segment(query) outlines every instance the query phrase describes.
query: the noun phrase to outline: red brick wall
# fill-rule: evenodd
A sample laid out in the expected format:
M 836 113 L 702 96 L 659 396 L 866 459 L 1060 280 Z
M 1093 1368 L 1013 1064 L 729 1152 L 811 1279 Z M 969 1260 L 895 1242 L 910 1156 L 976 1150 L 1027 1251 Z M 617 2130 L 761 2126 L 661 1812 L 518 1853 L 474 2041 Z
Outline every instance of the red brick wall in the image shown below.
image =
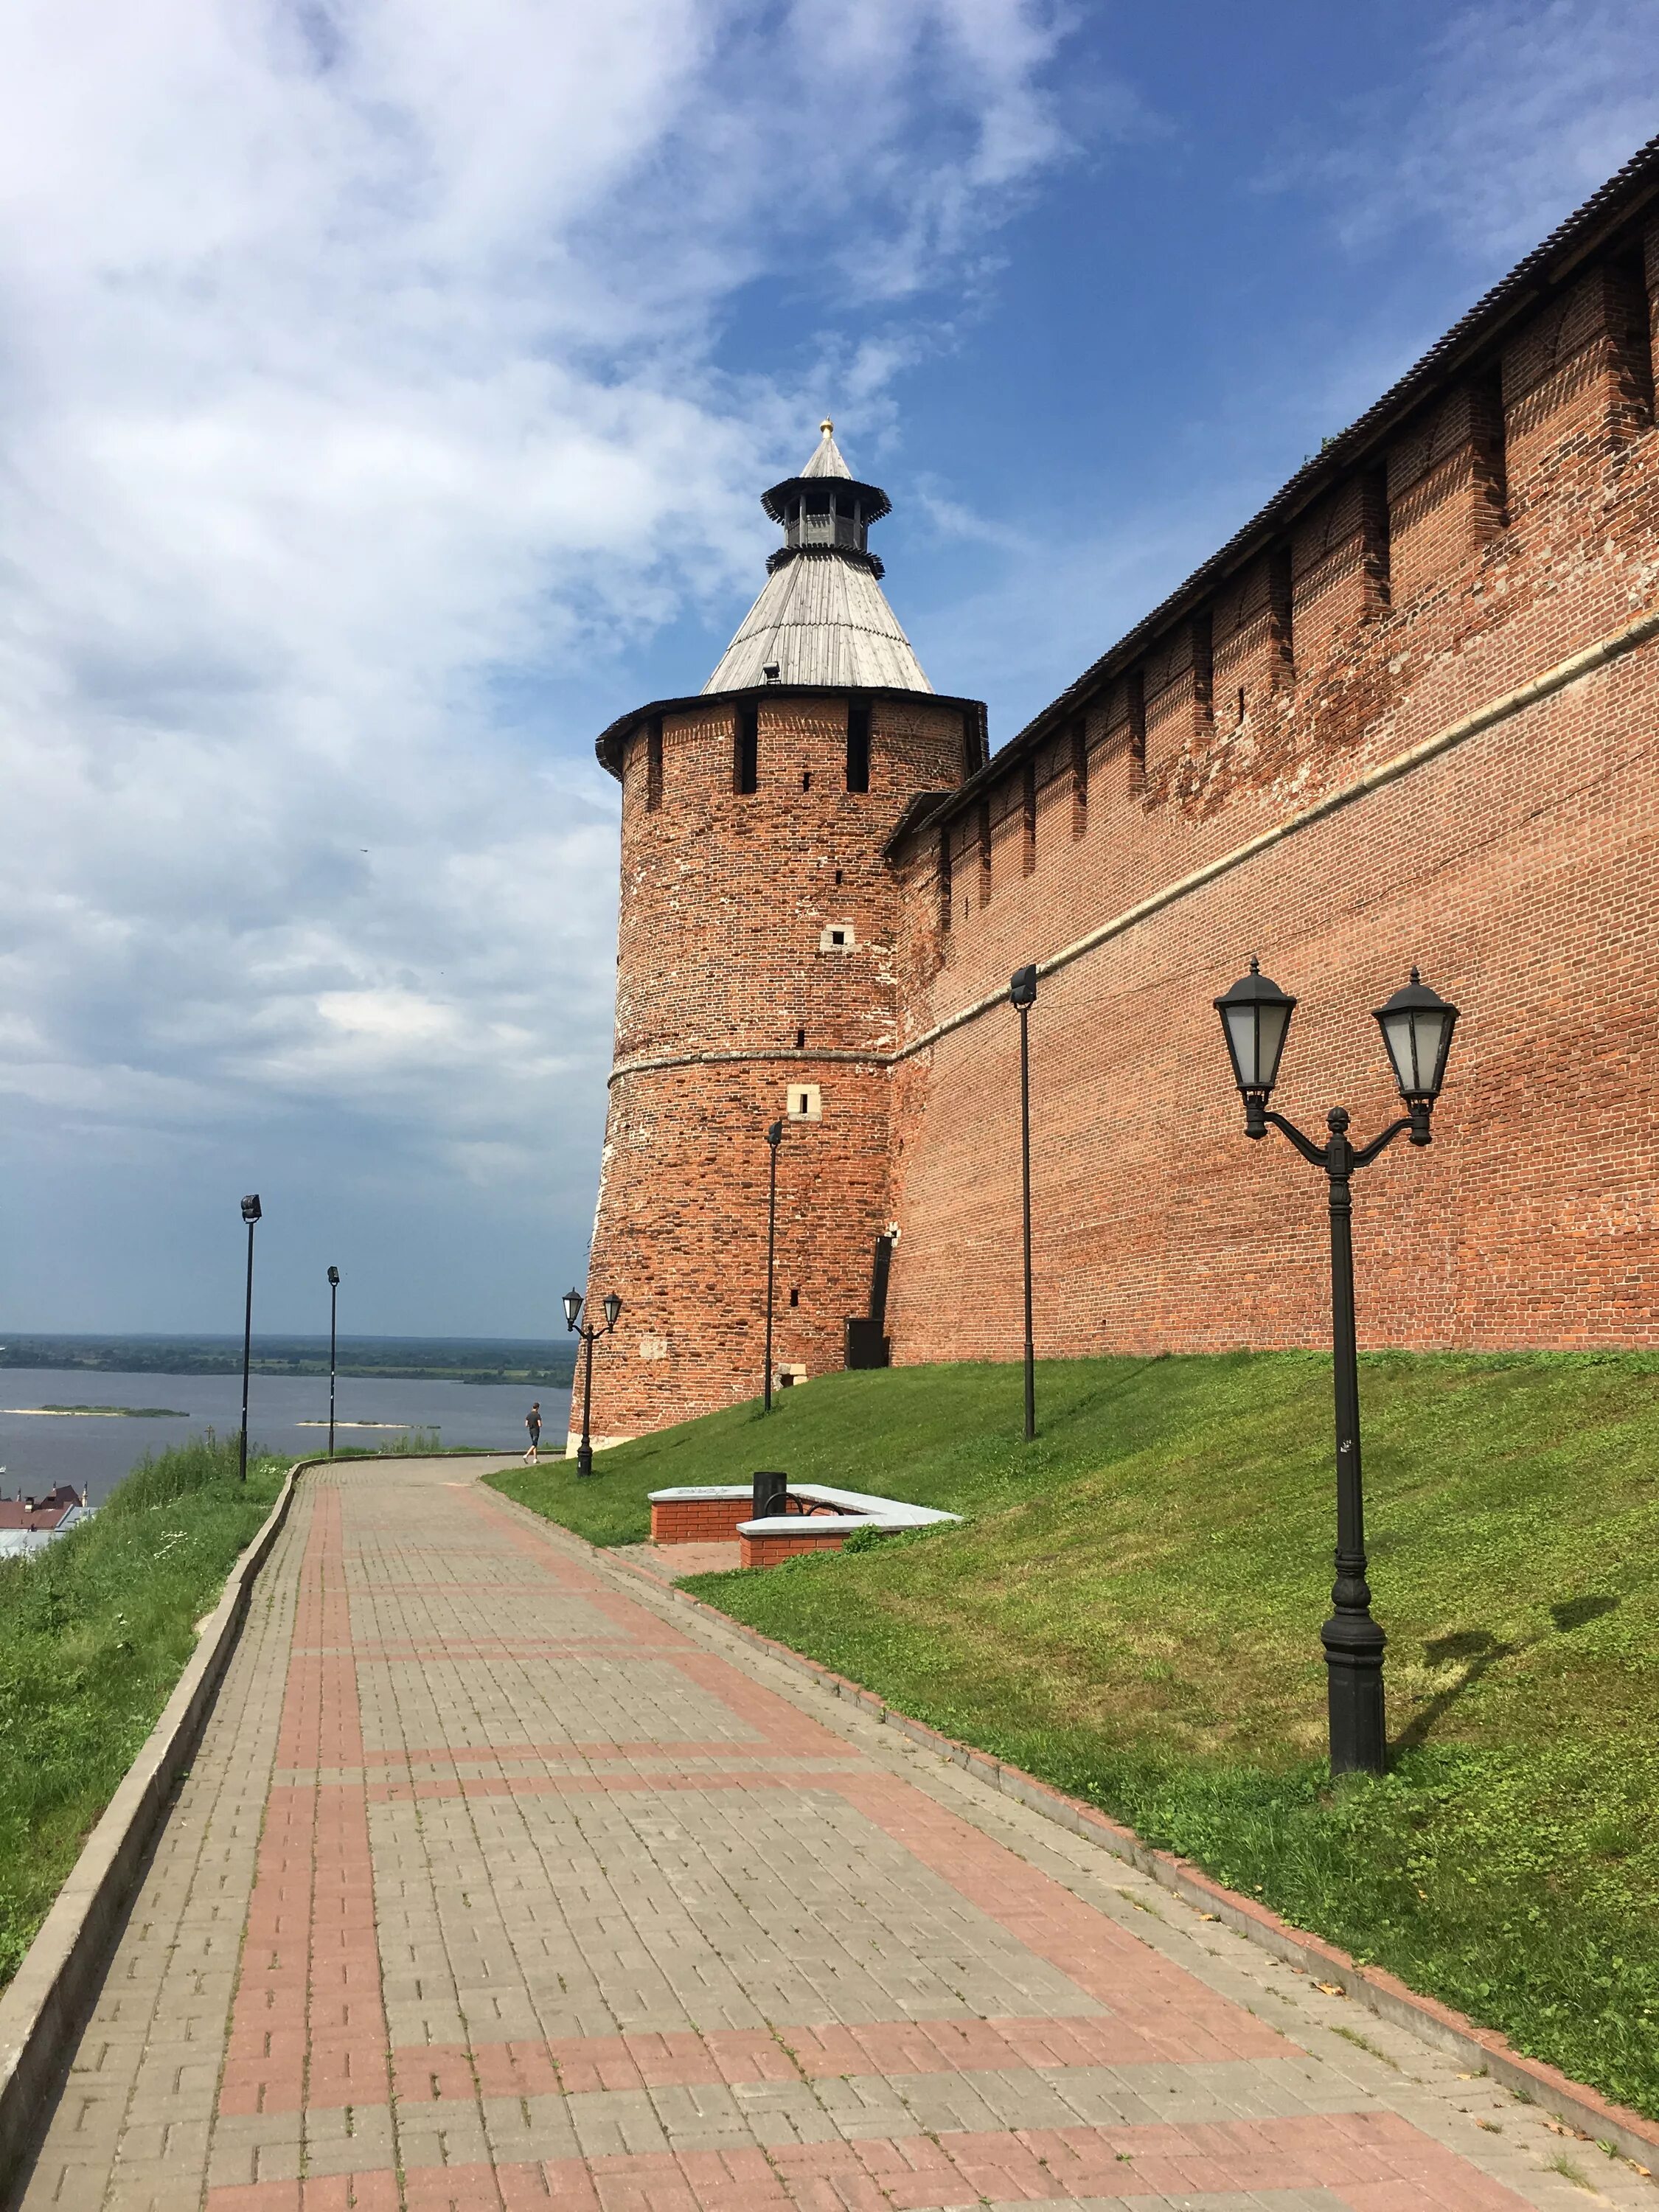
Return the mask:
M 729 704 L 667 718 L 659 806 L 648 806 L 644 726 L 626 744 L 617 1054 L 590 1285 L 629 1301 L 623 1329 L 596 1367 L 595 1430 L 627 1434 L 759 1394 L 768 1124 L 792 1078 L 822 1086 L 823 1121 L 788 1127 L 780 1164 L 777 1361 L 838 1367 L 845 1316 L 864 1310 L 875 1234 L 898 1220 L 888 1326 L 899 1361 L 1013 1356 L 1019 1323 L 1016 1020 L 1002 1005 L 913 1052 L 911 1041 L 1143 901 L 1158 908 L 1044 980 L 1032 1018 L 1037 1334 L 1045 1354 L 1321 1342 L 1328 1326 L 1323 1182 L 1279 1137 L 1248 1143 L 1211 1003 L 1252 955 L 1300 999 L 1277 1103 L 1315 1134 L 1339 1102 L 1366 1135 L 1395 1110 L 1371 1009 L 1418 963 L 1465 1012 L 1431 1149 L 1396 1145 L 1355 1187 L 1360 1330 L 1366 1343 L 1431 1346 L 1615 1345 L 1659 1341 L 1659 641 L 1613 659 L 1192 889 L 1174 887 L 1659 607 L 1659 471 L 1651 405 L 1659 230 L 1633 261 L 1627 240 L 1509 329 L 1223 583 L 1141 649 L 887 861 L 882 849 L 913 793 L 962 780 L 961 713 L 943 702 L 877 702 L 870 796 L 844 793 L 844 702 L 762 695 L 759 792 L 733 795 Z M 860 947 L 844 960 L 817 951 L 824 921 L 850 921 Z
M 1048 1354 L 1318 1342 L 1328 1324 L 1323 1181 L 1279 1138 L 1248 1143 L 1211 1003 L 1253 954 L 1300 1000 L 1277 1103 L 1317 1135 L 1328 1105 L 1346 1103 L 1366 1134 L 1395 1111 L 1371 1009 L 1415 962 L 1465 1012 L 1431 1151 L 1398 1145 L 1356 1183 L 1361 1335 L 1369 1342 L 1428 1346 L 1611 1345 L 1659 1341 L 1659 1048 L 1653 983 L 1659 972 L 1659 641 L 1507 719 L 1170 905 L 1044 981 L 1032 1020 L 1037 1334 Z M 1218 592 L 1210 619 L 1213 711 L 1195 698 L 1191 626 L 1184 621 L 1145 656 L 1146 772 L 1136 763 L 1121 675 L 1084 712 L 1090 740 L 1088 828 L 1077 837 L 1070 762 L 1039 752 L 1036 871 L 995 865 L 988 905 L 954 901 L 950 931 L 933 929 L 936 832 L 908 856 L 901 962 L 911 1037 L 1108 921 L 1659 605 L 1659 475 L 1628 294 L 1592 270 L 1547 315 L 1520 325 L 1490 374 L 1462 380 L 1289 534 L 1291 639 L 1274 635 L 1266 557 Z M 1012 1356 L 1019 1330 L 1016 1017 L 1001 1006 L 898 1065 L 892 1079 L 897 1245 L 889 1319 L 898 1360 Z M 1018 808 L 1024 764 L 1012 763 L 989 811 L 1001 823 Z M 1389 485 L 1387 536 L 1366 510 Z

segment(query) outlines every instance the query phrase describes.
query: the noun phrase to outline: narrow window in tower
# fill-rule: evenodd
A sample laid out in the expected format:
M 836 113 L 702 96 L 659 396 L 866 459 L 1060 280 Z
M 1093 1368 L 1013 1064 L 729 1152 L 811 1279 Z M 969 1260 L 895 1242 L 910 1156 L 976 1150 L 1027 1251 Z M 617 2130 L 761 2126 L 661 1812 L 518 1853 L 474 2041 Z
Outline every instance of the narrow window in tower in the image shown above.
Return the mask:
M 663 794 L 663 724 L 661 716 L 653 716 L 647 726 L 647 783 L 646 803 L 648 811 L 655 811 L 660 806 Z
M 799 1287 L 792 1287 L 790 1291 L 789 1303 L 792 1308 L 798 1308 L 801 1300 Z
M 843 879 L 843 872 L 842 868 L 837 867 L 835 872 L 835 882 L 837 886 L 842 885 Z
M 795 1045 L 797 1049 L 804 1049 L 805 1045 L 806 1035 L 805 1029 L 798 1027 L 795 1035 Z
M 1390 515 L 1386 470 L 1381 467 L 1368 470 L 1360 480 L 1360 537 L 1365 614 L 1376 614 L 1388 609 L 1391 603 L 1391 580 Z
M 1244 686 L 1238 686 L 1237 693 L 1237 702 L 1236 722 L 1239 725 L 1243 724 L 1246 716 L 1246 693 Z
M 1193 728 L 1196 737 L 1212 729 L 1214 720 L 1213 697 L 1212 619 L 1208 610 L 1201 610 L 1189 619 L 1189 635 L 1192 665 Z
M 1088 756 L 1086 720 L 1081 715 L 1072 724 L 1071 747 L 1073 805 L 1073 836 L 1079 840 L 1086 834 L 1088 800 Z
M 744 795 L 756 793 L 757 787 L 758 747 L 758 708 L 751 704 L 738 706 L 734 726 L 733 771 L 733 793 Z
M 1294 682 L 1293 574 L 1291 549 L 1288 542 L 1272 548 L 1267 557 L 1267 612 L 1273 687 L 1288 686 Z
M 852 703 L 848 709 L 846 770 L 846 787 L 849 793 L 868 793 L 870 775 L 871 710 L 868 706 Z
M 803 771 L 801 781 L 801 787 L 804 793 L 810 792 L 811 786 L 811 771 Z
M 1494 368 L 1473 380 L 1470 397 L 1472 446 L 1477 494 L 1475 531 L 1476 541 L 1483 541 L 1504 529 L 1508 520 L 1506 422 L 1500 369 Z
M 1652 427 L 1655 420 L 1654 337 L 1644 256 L 1639 252 L 1614 263 L 1607 271 L 1609 336 L 1622 402 L 1620 431 L 1628 437 Z

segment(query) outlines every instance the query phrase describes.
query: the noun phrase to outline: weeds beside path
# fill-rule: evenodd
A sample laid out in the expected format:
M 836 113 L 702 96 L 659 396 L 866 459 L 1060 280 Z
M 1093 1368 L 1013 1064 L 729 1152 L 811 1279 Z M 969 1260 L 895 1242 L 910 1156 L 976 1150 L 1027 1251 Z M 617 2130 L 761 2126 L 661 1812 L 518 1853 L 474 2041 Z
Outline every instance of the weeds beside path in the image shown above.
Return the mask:
M 94 1518 L 32 1558 L 0 1560 L 0 1988 L 12 1977 L 89 1832 L 152 1729 L 195 1645 L 195 1622 L 216 1605 L 229 1569 L 269 1512 L 289 1462 L 263 1456 L 251 1459 L 246 1487 L 238 1481 L 238 1440 L 205 1437 L 147 1459 L 119 1486 Z
M 964 1527 L 689 1585 L 724 1610 L 867 1686 L 896 1707 L 1100 1804 L 1144 1837 L 1464 2011 L 1609 2095 L 1659 2118 L 1659 1359 L 1640 1355 L 1367 1356 L 1363 1364 L 1368 1513 L 1377 1613 L 1388 1632 L 1391 1773 L 1332 1790 L 1323 1759 L 1323 1670 L 1317 1636 L 1332 1578 L 1329 1361 L 1295 1353 L 1051 1363 L 1039 1372 L 1040 1439 L 1021 1446 L 1018 1368 L 946 1367 L 825 1378 L 786 1397 L 764 1425 L 745 1407 L 601 1455 L 587 1485 L 562 1464 L 503 1472 L 495 1486 L 601 1544 L 643 1537 L 652 1487 L 746 1480 L 756 1466 L 963 1511 Z

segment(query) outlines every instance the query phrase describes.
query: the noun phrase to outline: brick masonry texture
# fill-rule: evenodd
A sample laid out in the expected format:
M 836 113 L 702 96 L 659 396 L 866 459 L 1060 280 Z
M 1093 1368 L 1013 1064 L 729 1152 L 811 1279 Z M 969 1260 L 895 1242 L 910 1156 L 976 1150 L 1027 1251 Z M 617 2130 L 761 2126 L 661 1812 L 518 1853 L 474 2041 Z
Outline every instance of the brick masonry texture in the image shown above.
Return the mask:
M 931 812 L 914 799 L 960 787 L 973 757 L 944 702 L 875 701 L 870 797 L 841 790 L 847 701 L 762 694 L 758 790 L 732 793 L 732 702 L 710 701 L 668 720 L 659 804 L 649 805 L 645 726 L 625 738 L 617 1058 L 590 1280 L 629 1302 L 596 1386 L 597 1426 L 628 1435 L 759 1394 L 765 1269 L 766 1127 L 793 1075 L 823 1087 L 823 1121 L 787 1127 L 779 1164 L 778 1358 L 814 1374 L 842 1364 L 842 1318 L 864 1311 L 875 1235 L 897 1224 L 887 1325 L 896 1363 L 1008 1356 L 1019 1317 L 1017 1023 L 1006 1004 L 931 1035 L 1007 981 L 1659 609 L 1659 449 L 1652 400 L 1659 223 L 1633 212 L 1434 384 L 1355 461 L 1164 624 L 1099 670 Z M 1431 1149 L 1395 1147 L 1355 1185 L 1361 1343 L 1419 1348 L 1601 1347 L 1659 1342 L 1659 1039 L 1654 984 L 1659 915 L 1659 638 L 1647 639 L 1135 921 L 1042 981 L 1031 1018 L 1037 1344 L 1045 1356 L 1321 1344 L 1329 1327 L 1322 1185 L 1278 1138 L 1247 1144 L 1211 1003 L 1255 955 L 1299 1000 L 1276 1104 L 1315 1134 L 1338 1103 L 1368 1136 L 1397 1106 L 1370 1014 L 1413 965 L 1464 1011 Z M 844 918 L 859 940 L 844 958 L 818 953 L 822 925 Z M 697 1057 L 788 1048 L 806 1031 L 799 1062 Z
M 770 1567 L 794 1557 L 830 1550 L 839 1551 L 846 1540 L 845 1534 L 802 1532 L 799 1534 L 744 1536 L 740 1539 L 740 1565 L 746 1567 Z
M 753 1517 L 753 1495 L 739 1499 L 687 1499 L 653 1502 L 651 1512 L 651 1540 L 656 1544 L 706 1543 L 734 1538 L 741 1523 Z
M 861 2212 L 1031 2202 L 1218 2212 L 1564 2212 L 1584 2194 L 1548 2165 L 1560 2144 L 1536 2114 L 1385 2021 L 1348 2040 L 1342 2002 L 1154 1889 L 1149 1881 L 784 1670 L 726 1627 L 619 1587 L 621 1574 L 436 1460 L 313 1470 L 258 1583 L 244 1638 L 116 1953 L 21 2197 L 21 2212 L 447 2212 L 568 2204 L 599 2212 Z M 1651 2188 L 1586 2146 L 1605 2203 L 1654 2203 Z

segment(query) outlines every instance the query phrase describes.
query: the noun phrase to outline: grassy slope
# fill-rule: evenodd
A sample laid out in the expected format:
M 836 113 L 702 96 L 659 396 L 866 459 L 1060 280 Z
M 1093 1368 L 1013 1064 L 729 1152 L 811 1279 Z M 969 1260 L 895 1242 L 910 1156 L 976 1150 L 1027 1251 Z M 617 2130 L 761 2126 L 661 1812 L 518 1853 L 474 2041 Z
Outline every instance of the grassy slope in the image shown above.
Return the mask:
M 287 1462 L 252 1459 L 245 1490 L 237 1480 L 237 1441 L 191 1443 L 145 1462 L 119 1486 L 94 1520 L 32 1559 L 0 1560 L 0 1987 L 10 1978 L 90 1831 L 145 1740 L 195 1645 L 194 1622 L 216 1604 L 230 1567 L 271 1508 Z
M 1080 1793 L 1285 1914 L 1508 2033 L 1518 2045 L 1659 2118 L 1659 1360 L 1633 1356 L 1368 1356 L 1362 1377 L 1372 1582 L 1389 1645 L 1390 1776 L 1332 1790 L 1322 1762 L 1323 1667 L 1317 1636 L 1332 1577 L 1329 1362 L 1310 1353 L 1067 1362 L 1039 1370 L 1040 1440 L 1020 1445 L 1018 1369 L 969 1366 L 833 1376 L 785 1396 L 766 1425 L 746 1407 L 600 1455 L 599 1480 L 580 1487 L 562 1463 L 495 1476 L 498 1486 L 602 1544 L 642 1537 L 650 1488 L 746 1478 L 757 1465 L 966 1512 L 964 1528 L 691 1586 L 723 1608 L 870 1686 L 897 1706 Z

